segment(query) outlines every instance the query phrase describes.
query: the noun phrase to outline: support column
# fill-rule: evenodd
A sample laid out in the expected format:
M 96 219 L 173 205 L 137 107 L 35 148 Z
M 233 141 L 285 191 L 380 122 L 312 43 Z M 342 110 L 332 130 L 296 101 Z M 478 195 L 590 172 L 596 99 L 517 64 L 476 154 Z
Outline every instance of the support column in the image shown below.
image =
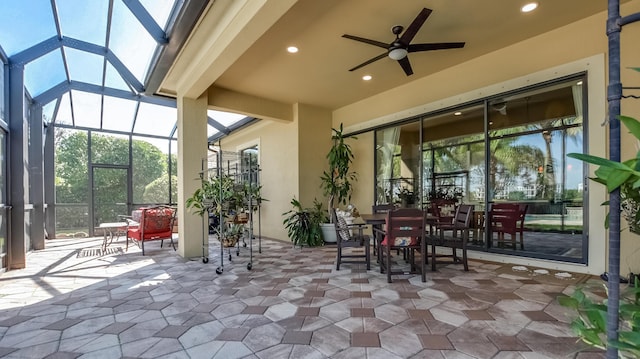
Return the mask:
M 53 125 L 46 126 L 46 134 L 44 142 L 44 200 L 46 207 L 44 214 L 45 214 L 45 234 L 46 238 L 51 239 L 56 238 L 55 227 L 56 220 L 55 177 L 55 150 L 54 146 L 55 138 L 55 129 Z
M 203 239 L 208 242 L 208 219 L 191 213 L 186 207 L 185 202 L 201 185 L 199 178 L 203 160 L 206 160 L 208 154 L 207 145 L 207 93 L 201 97 L 197 99 L 178 97 L 177 104 L 178 120 L 177 124 L 178 134 L 178 197 L 177 201 L 179 222 L 178 232 L 179 236 L 179 254 L 185 258 L 202 257 Z
M 29 238 L 27 230 L 28 226 L 27 220 L 29 216 L 25 215 L 27 207 L 28 190 L 28 168 L 26 164 L 28 160 L 28 132 L 27 121 L 25 121 L 24 69 L 23 65 L 11 64 L 9 68 L 9 149 L 9 179 L 10 187 L 8 204 L 12 206 L 10 220 L 10 230 L 8 246 L 8 269 L 20 269 L 26 267 L 26 252 L 28 248 Z
M 29 193 L 30 201 L 33 206 L 31 214 L 31 228 L 30 235 L 32 248 L 35 250 L 40 250 L 45 248 L 44 221 L 44 199 L 43 166 L 43 133 L 42 106 L 30 106 L 30 112 L 28 117 L 29 127 L 29 143 L 28 147 L 29 159 L 29 180 L 31 184 Z

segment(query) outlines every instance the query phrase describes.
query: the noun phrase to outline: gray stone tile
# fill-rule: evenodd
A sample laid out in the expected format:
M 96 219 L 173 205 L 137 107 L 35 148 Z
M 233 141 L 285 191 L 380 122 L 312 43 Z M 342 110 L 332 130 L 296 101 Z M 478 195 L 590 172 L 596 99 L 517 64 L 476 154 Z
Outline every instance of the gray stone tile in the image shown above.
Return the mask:
M 64 330 L 82 322 L 82 320 L 78 319 L 73 319 L 68 318 L 61 320 L 43 327 L 43 329 L 58 330 Z

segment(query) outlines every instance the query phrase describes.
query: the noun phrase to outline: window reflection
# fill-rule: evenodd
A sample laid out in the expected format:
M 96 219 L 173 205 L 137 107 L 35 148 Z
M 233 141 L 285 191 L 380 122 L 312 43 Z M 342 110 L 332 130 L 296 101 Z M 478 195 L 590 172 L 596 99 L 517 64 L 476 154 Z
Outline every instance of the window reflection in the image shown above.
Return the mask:
M 378 130 L 376 134 L 376 203 L 393 203 L 407 205 L 399 196 L 401 190 L 406 188 L 419 195 L 417 203 L 425 209 L 429 208 L 429 203 L 437 198 L 453 198 L 459 203 L 469 203 L 475 206 L 473 238 L 470 243 L 476 250 L 495 251 L 517 255 L 586 263 L 586 254 L 582 250 L 587 239 L 582 230 L 584 221 L 582 181 L 584 177 L 582 164 L 565 156 L 569 152 L 584 152 L 583 135 L 583 90 L 576 79 L 513 94 L 427 116 L 412 123 Z M 499 226 L 492 207 L 500 207 L 511 203 L 520 217 L 514 219 L 513 229 Z M 418 142 L 420 125 L 423 140 Z

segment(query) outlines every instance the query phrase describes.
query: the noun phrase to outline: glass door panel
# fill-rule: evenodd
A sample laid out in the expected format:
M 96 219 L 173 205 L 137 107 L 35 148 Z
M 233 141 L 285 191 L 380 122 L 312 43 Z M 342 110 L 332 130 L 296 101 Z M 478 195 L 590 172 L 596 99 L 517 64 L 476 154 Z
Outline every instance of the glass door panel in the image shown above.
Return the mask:
M 376 134 L 376 169 L 377 175 L 376 204 L 383 204 L 392 203 L 402 207 L 421 207 L 421 198 L 420 177 L 421 169 L 420 146 L 420 128 L 418 123 L 413 123 L 380 130 Z
M 587 259 L 583 249 L 583 220 L 582 165 L 566 157 L 567 152 L 583 152 L 582 101 L 580 96 L 575 96 L 583 90 L 573 81 L 489 102 L 488 112 L 489 146 L 490 150 L 488 172 L 489 193 L 488 200 L 491 205 L 515 204 L 527 210 L 515 224 L 505 224 L 489 219 L 487 232 L 488 244 L 494 250 L 568 261 L 583 262 Z

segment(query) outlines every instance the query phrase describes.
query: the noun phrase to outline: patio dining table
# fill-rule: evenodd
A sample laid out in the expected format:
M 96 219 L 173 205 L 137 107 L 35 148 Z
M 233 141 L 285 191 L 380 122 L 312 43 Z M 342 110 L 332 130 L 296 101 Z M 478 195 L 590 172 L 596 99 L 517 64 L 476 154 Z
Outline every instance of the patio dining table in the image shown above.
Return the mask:
M 106 252 L 107 247 L 113 242 L 114 238 L 117 240 L 119 236 L 123 233 L 126 235 L 126 231 L 129 224 L 128 222 L 109 222 L 105 223 L 100 223 L 99 228 L 103 230 L 103 242 L 101 246 L 102 252 Z
M 372 214 L 360 214 L 360 218 L 363 222 L 372 226 L 373 235 L 374 241 L 374 246 L 373 246 L 377 260 L 378 262 L 380 257 L 379 253 L 380 243 L 383 241 L 385 232 L 383 227 L 386 221 L 387 213 L 374 213 Z M 429 213 L 425 212 L 425 217 L 426 223 L 433 223 L 437 218 Z

